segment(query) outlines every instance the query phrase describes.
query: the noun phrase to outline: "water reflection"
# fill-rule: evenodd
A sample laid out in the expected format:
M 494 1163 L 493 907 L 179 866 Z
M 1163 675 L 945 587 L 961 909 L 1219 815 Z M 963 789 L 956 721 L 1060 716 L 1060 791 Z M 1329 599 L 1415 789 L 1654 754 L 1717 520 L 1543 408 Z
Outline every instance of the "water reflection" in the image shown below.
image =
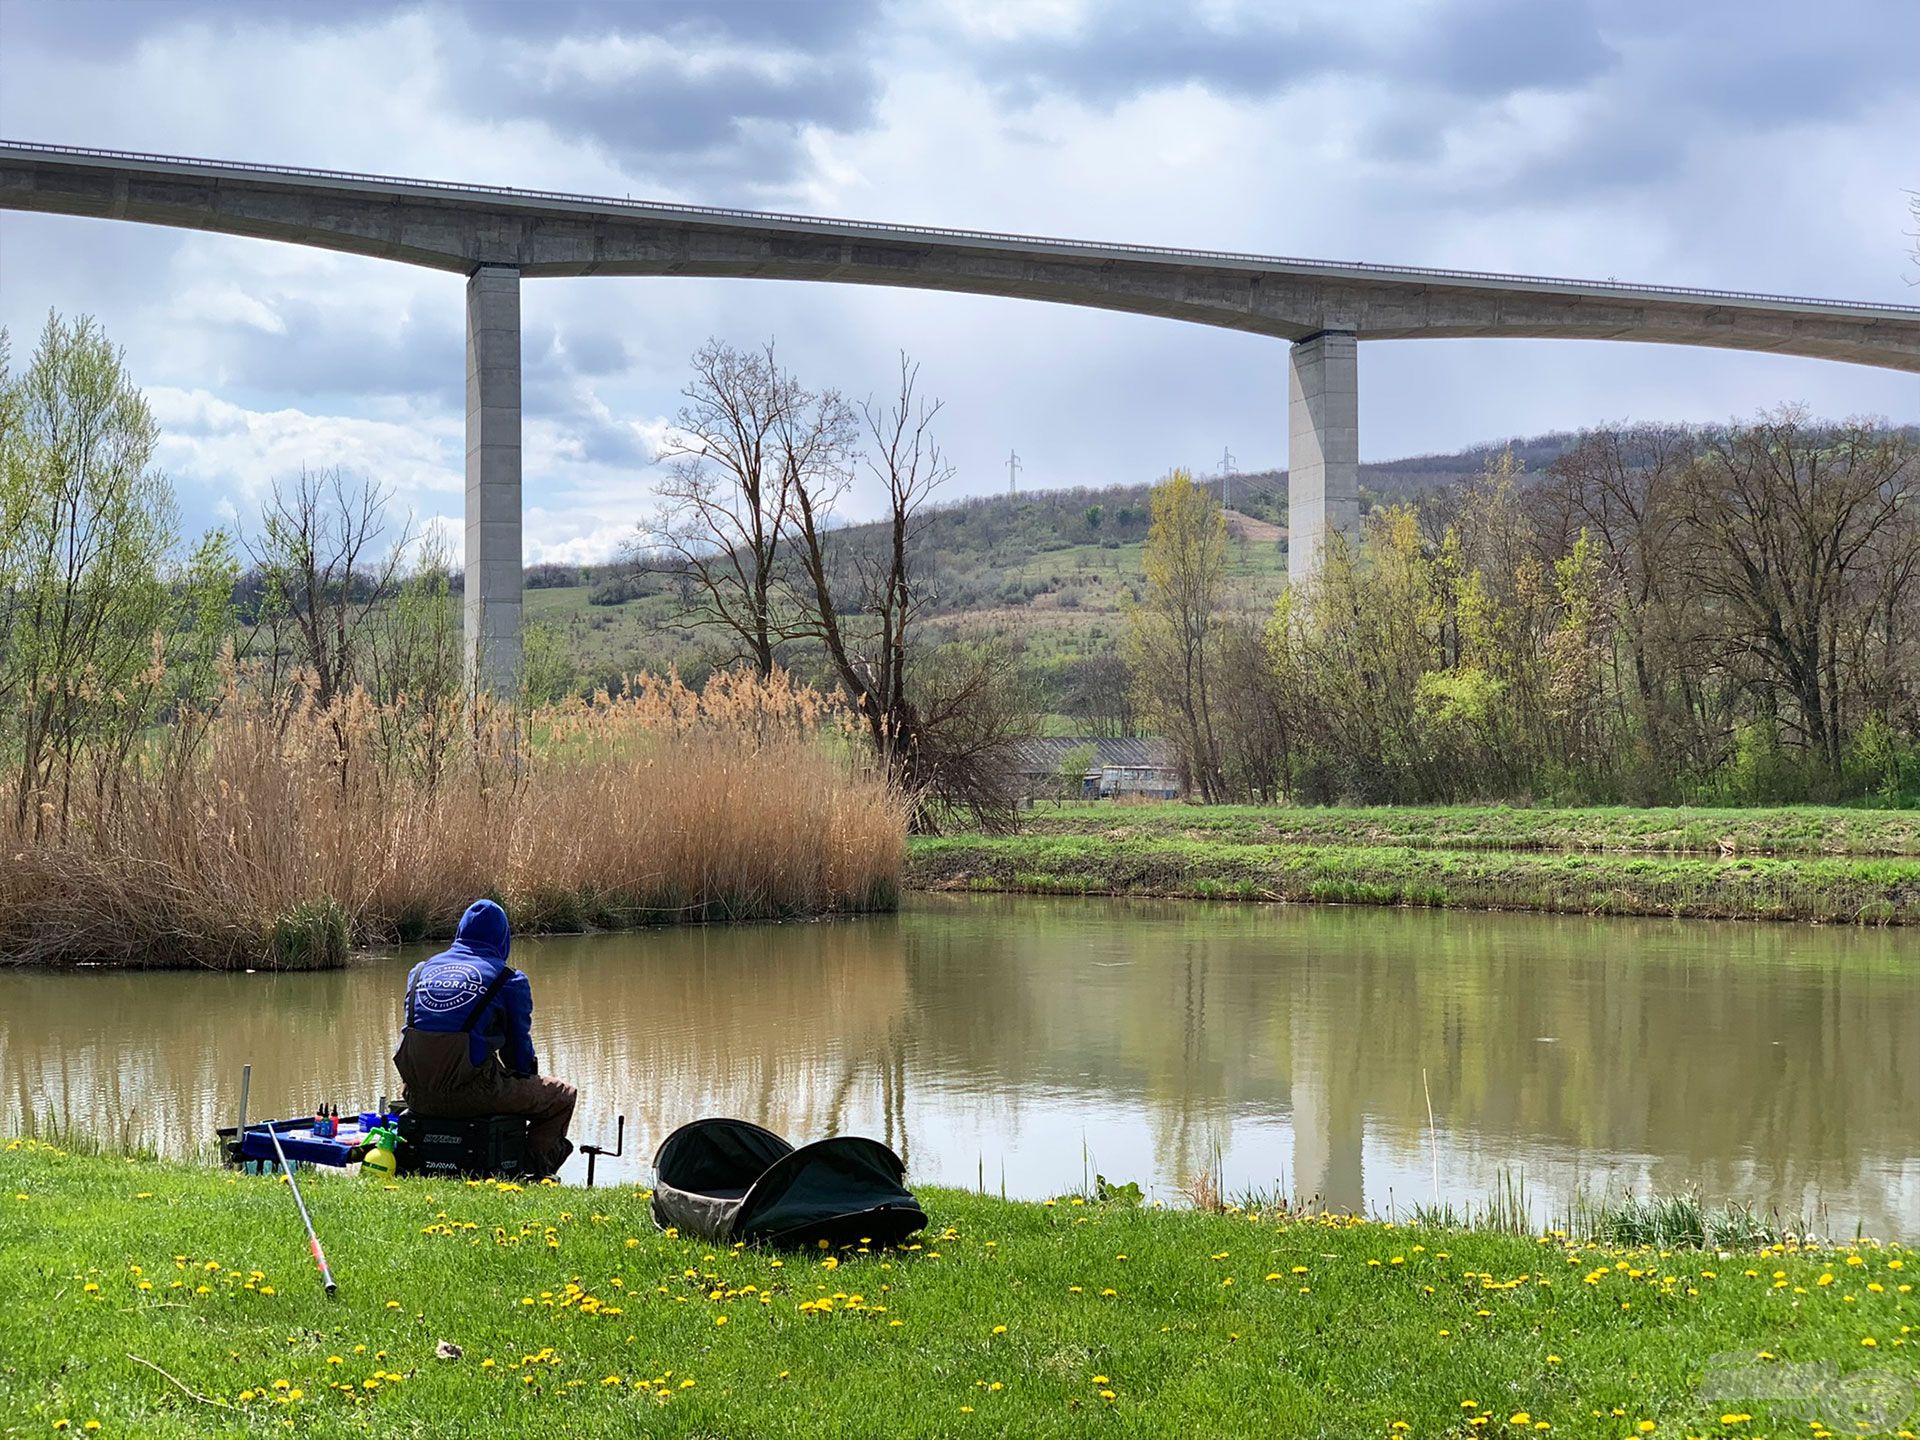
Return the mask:
M 676 1124 L 704 1113 L 740 1114 L 798 1139 L 849 1129 L 881 1137 L 905 1154 L 915 1178 L 1037 1195 L 1076 1186 L 1094 1170 L 1172 1189 L 1216 1165 L 1231 1190 L 1259 1186 L 1358 1209 L 1432 1199 L 1473 1200 L 1516 1171 L 1545 1208 L 1581 1188 L 1696 1189 L 1887 1236 L 1920 1234 L 1920 990 L 1910 980 L 1916 941 L 1899 933 L 1421 913 L 960 898 L 917 900 L 902 917 L 826 924 L 554 939 L 515 947 L 536 988 L 536 1036 L 548 1068 L 582 1084 L 584 1133 L 609 1133 L 616 1109 L 629 1115 L 629 1155 L 613 1172 L 639 1178 L 655 1144 Z M 356 1105 L 388 1088 L 400 982 L 411 956 L 387 956 L 329 976 L 0 975 L 0 1122 L 15 1129 L 26 1112 L 182 1152 L 231 1116 L 240 1064 L 254 1063 L 255 1114 L 292 1112 L 326 1098 Z

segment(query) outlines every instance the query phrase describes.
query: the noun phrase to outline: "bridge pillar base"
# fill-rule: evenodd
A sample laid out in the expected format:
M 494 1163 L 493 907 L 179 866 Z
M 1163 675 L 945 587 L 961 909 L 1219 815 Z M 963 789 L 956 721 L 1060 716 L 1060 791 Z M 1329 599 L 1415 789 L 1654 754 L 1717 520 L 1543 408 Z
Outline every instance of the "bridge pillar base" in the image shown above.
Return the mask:
M 1318 572 L 1326 541 L 1336 533 L 1353 545 L 1359 541 L 1357 341 L 1353 332 L 1324 331 L 1292 344 L 1289 362 L 1289 583 L 1300 583 Z
M 523 591 L 522 542 L 522 397 L 519 269 L 507 266 L 481 266 L 469 277 L 466 296 L 467 340 L 464 630 L 470 677 L 479 688 L 498 694 L 510 693 L 519 682 Z

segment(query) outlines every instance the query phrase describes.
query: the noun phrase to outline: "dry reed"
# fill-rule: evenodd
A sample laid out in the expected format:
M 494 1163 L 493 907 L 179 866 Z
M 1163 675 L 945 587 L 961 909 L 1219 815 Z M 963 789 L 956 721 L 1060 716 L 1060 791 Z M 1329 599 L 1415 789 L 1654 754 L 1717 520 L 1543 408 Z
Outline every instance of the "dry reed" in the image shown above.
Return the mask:
M 236 679 L 210 717 L 177 725 L 86 799 L 61 844 L 15 843 L 0 871 L 0 963 L 293 968 L 340 963 L 349 945 L 445 936 L 475 896 L 498 897 L 523 932 L 708 920 L 767 919 L 886 908 L 896 903 L 905 853 L 906 804 L 855 760 L 845 714 L 829 699 L 784 677 L 719 674 L 699 693 L 670 678 L 640 677 L 623 691 L 525 714 L 484 704 L 377 706 L 361 692 L 323 708 L 296 694 L 261 695 Z

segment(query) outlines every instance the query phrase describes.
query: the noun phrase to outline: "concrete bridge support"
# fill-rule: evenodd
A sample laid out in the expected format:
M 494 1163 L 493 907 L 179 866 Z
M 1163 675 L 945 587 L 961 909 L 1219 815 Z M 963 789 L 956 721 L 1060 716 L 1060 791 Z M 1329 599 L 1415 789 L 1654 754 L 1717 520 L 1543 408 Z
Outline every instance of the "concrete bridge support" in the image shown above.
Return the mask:
M 1359 540 L 1357 338 L 1352 331 L 1324 330 L 1292 344 L 1289 365 L 1289 582 L 1298 584 L 1317 572 L 1326 540 L 1337 533 L 1353 544 Z
M 480 687 L 497 694 L 510 693 L 520 678 L 523 587 L 522 546 L 522 396 L 519 268 L 485 264 L 472 272 L 467 283 L 467 365 L 465 503 L 465 640 L 473 679 Z

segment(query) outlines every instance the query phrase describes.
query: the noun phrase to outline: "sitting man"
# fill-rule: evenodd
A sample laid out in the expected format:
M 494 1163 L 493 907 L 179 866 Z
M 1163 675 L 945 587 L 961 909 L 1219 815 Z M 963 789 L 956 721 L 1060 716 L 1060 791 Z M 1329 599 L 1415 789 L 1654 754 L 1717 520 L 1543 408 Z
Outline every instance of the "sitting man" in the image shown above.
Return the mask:
M 405 1028 L 393 1061 L 402 1079 L 407 1109 L 428 1118 L 462 1119 L 493 1115 L 525 1116 L 530 1124 L 522 1168 L 531 1177 L 554 1174 L 574 1149 L 566 1134 L 578 1098 L 573 1085 L 540 1076 L 530 1034 L 533 996 L 526 976 L 507 965 L 511 936 L 506 912 L 492 900 L 478 900 L 464 912 L 451 947 L 415 966 L 408 979 Z

